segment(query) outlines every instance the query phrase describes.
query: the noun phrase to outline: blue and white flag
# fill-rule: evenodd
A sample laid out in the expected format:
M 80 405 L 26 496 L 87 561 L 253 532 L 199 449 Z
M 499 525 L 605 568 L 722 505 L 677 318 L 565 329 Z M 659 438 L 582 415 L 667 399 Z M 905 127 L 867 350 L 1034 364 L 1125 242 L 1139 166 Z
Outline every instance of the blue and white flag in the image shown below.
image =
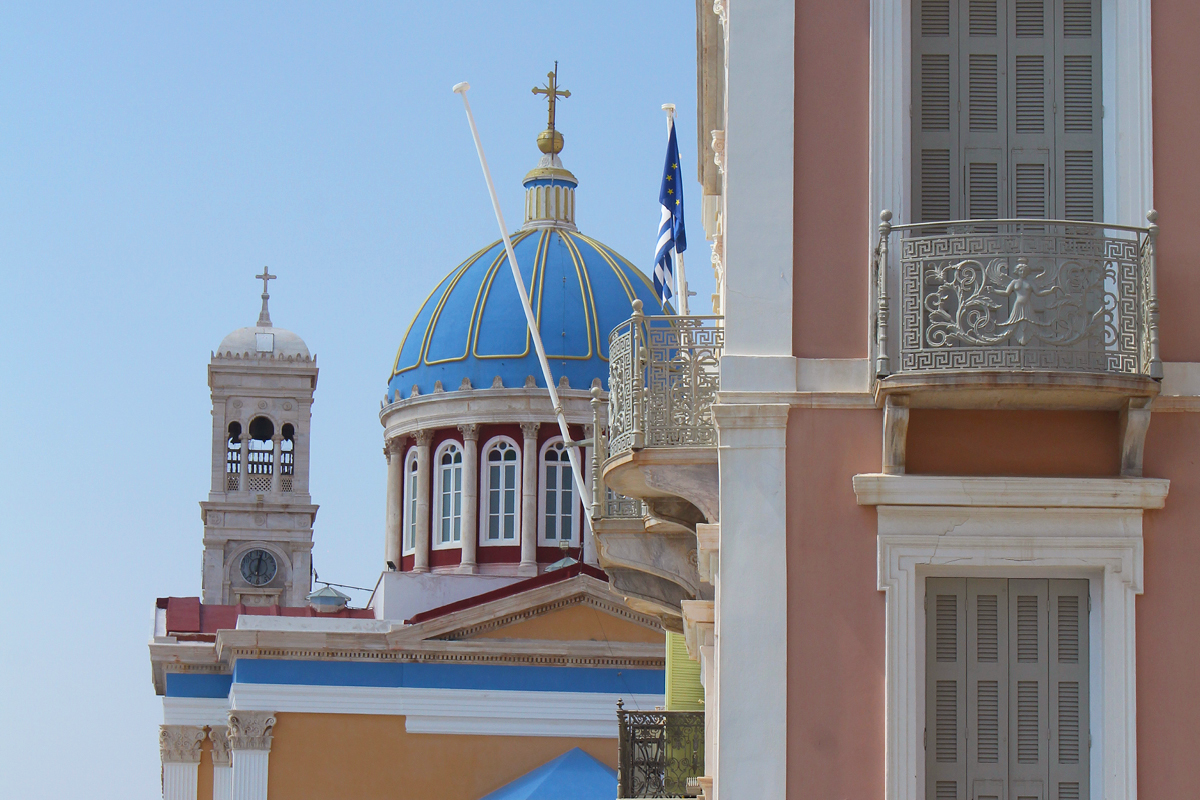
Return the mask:
M 683 253 L 686 249 L 686 238 L 684 222 L 683 189 L 679 166 L 679 159 L 675 127 L 672 120 L 669 132 L 668 144 L 660 195 L 662 210 L 655 259 L 654 286 L 661 302 L 665 304 L 674 296 L 674 269 L 672 252 Z

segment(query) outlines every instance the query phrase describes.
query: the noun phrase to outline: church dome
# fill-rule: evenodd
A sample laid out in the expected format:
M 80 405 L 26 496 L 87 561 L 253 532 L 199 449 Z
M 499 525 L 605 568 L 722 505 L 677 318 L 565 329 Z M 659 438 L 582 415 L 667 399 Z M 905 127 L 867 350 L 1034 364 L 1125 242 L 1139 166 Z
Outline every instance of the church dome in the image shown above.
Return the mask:
M 575 192 L 578 182 L 558 158 L 563 138 L 551 125 L 539 139 L 542 159 L 525 177 L 525 225 L 510 238 L 537 319 L 551 370 L 558 382 L 565 376 L 571 389 L 588 389 L 597 378 L 607 390 L 609 332 L 632 314 L 632 301 L 640 299 L 647 315 L 664 313 L 650 282 L 634 265 L 605 245 L 577 231 L 575 223 Z M 474 388 L 490 388 L 498 377 L 504 387 L 523 387 L 531 375 L 542 389 L 545 384 L 513 280 L 503 242 L 496 241 L 476 253 L 447 274 L 428 297 L 409 326 L 395 360 L 388 388 L 388 402 L 436 391 L 438 382 L 445 392 L 465 388 L 464 380 Z
M 306 360 L 310 354 L 306 345 L 299 335 L 286 329 L 270 326 L 256 326 L 237 329 L 223 338 L 217 350 L 218 354 L 267 356 L 271 354 L 276 358 L 300 357 Z

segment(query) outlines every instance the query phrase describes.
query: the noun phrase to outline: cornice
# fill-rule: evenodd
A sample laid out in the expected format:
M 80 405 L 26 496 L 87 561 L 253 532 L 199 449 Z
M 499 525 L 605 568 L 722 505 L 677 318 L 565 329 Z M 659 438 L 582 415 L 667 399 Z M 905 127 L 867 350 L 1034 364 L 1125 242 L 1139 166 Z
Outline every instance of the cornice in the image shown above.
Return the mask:
M 546 390 L 539 388 L 479 388 L 441 392 L 404 399 L 385 406 L 380 410 L 379 417 L 385 429 L 385 440 L 410 433 L 421 428 L 433 429 L 452 428 L 465 424 L 528 423 L 555 424 L 556 418 Z M 592 423 L 590 389 L 558 389 L 568 423 L 580 425 Z M 607 403 L 602 403 L 602 415 L 606 413 Z
M 1169 486 L 1169 480 L 1146 478 L 1052 478 L 1030 477 L 971 477 L 859 474 L 852 478 L 858 505 L 942 506 L 1058 508 L 1163 509 Z

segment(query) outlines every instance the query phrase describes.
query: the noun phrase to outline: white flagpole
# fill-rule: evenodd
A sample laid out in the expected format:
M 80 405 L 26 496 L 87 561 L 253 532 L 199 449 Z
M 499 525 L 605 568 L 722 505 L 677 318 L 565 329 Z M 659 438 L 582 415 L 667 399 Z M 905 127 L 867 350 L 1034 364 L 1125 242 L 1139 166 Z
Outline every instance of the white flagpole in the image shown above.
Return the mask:
M 677 252 L 673 246 L 671 252 L 674 265 L 675 294 L 677 299 L 678 313 L 685 316 L 689 315 L 688 300 L 688 289 L 684 267 L 683 255 Z M 665 104 L 661 107 L 667 114 L 667 131 L 669 137 L 673 128 L 676 108 L 674 104 Z
M 471 130 L 497 221 L 504 244 L 513 279 L 516 285 L 550 398 L 564 442 L 572 442 L 567 421 L 554 382 L 536 320 L 505 223 L 480 139 L 466 93 L 470 88 L 469 83 L 462 82 L 453 86 L 453 91 L 462 97 Z M 582 515 L 587 526 L 587 532 L 591 534 L 591 522 L 589 510 L 592 505 L 590 492 L 585 483 L 579 461 L 579 450 L 575 447 L 566 447 L 578 493 L 585 510 Z M 594 430 L 592 444 L 593 448 L 600 432 Z

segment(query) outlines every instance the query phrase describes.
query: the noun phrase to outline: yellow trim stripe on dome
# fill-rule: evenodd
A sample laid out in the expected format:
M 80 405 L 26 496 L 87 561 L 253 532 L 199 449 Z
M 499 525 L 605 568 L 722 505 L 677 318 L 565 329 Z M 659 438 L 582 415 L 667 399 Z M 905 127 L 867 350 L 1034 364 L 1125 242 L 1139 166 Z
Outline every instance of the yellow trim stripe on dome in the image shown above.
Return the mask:
M 478 341 L 481 329 L 482 317 L 486 310 L 487 301 L 498 270 L 502 264 L 507 263 L 507 253 L 502 250 L 481 284 L 480 291 L 481 296 L 472 312 L 472 318 L 468 333 L 468 342 L 469 355 L 479 359 L 523 358 L 529 354 L 531 347 L 531 340 L 527 328 L 525 336 L 525 348 L 522 353 L 511 355 L 502 354 L 482 355 L 478 353 Z M 540 308 L 540 297 L 534 293 L 538 274 L 538 269 L 546 239 L 546 234 L 544 230 L 539 239 L 535 255 L 532 273 L 527 291 L 531 297 L 531 305 L 536 304 Z M 513 241 L 513 247 L 533 233 L 529 231 L 517 241 Z M 466 356 L 454 360 L 465 360 Z
M 580 284 L 582 289 L 586 280 L 585 315 L 590 308 L 590 319 L 586 319 L 588 348 L 590 358 L 593 351 L 592 344 L 593 336 L 595 340 L 595 354 L 601 360 L 607 362 L 608 358 L 604 354 L 604 349 L 601 343 L 599 328 L 599 317 L 595 302 L 594 291 L 591 284 L 590 274 L 585 268 Z M 578 244 L 570 233 L 563 231 L 563 238 L 571 255 L 577 266 L 586 262 L 578 248 Z

